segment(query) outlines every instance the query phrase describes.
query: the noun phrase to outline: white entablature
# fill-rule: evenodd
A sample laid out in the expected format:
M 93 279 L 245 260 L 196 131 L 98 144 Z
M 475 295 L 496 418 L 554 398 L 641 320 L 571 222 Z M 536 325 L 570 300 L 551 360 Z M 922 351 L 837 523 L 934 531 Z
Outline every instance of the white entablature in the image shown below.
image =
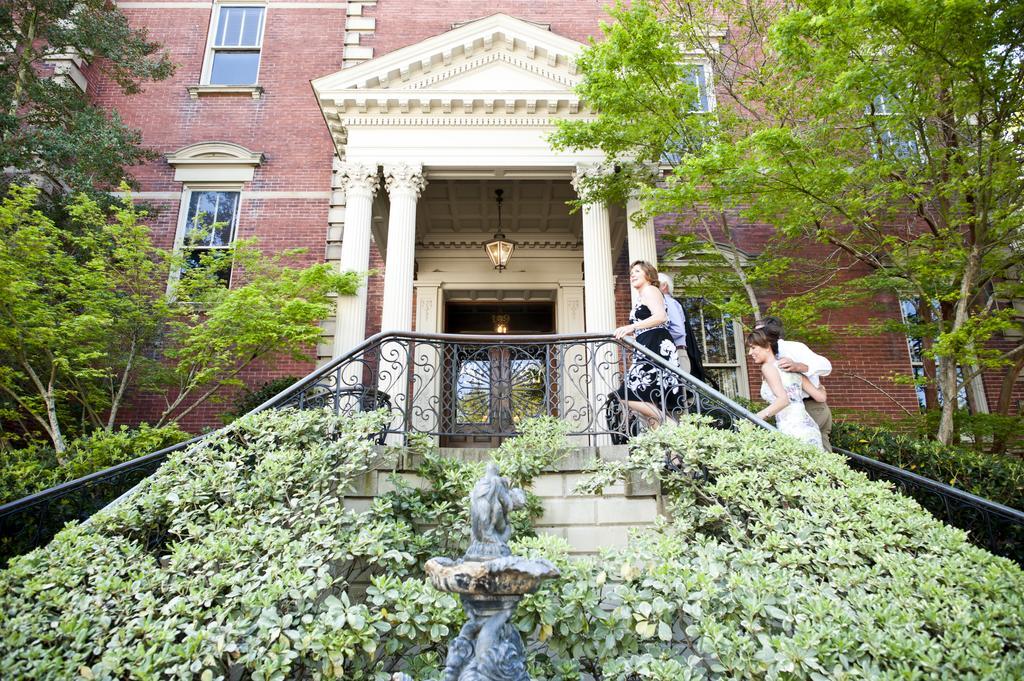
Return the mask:
M 565 155 L 552 151 L 546 140 L 555 120 L 588 115 L 573 88 L 581 81 L 574 62 L 584 44 L 553 33 L 540 26 L 503 14 L 497 14 L 459 26 L 442 34 L 316 80 L 312 84 L 340 156 L 363 161 L 383 163 L 413 159 L 427 166 L 570 166 L 582 160 L 580 154 Z

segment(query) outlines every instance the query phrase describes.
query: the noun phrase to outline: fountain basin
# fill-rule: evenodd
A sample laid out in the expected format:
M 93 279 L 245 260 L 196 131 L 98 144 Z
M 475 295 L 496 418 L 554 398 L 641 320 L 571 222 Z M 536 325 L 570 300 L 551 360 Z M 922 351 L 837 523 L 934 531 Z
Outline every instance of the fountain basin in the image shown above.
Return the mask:
M 486 561 L 455 561 L 443 557 L 433 558 L 427 562 L 425 568 L 433 586 L 439 590 L 469 596 L 514 596 L 532 593 L 537 590 L 543 580 L 559 576 L 559 571 L 551 562 L 543 559 L 530 559 L 514 556 L 508 556 Z

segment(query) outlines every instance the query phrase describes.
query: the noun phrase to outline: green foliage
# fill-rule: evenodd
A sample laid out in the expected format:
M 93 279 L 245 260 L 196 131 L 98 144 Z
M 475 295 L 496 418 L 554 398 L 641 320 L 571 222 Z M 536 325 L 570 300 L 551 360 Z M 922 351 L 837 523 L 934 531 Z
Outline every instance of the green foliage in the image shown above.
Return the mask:
M 1006 370 L 1023 348 L 1008 353 L 991 350 L 987 342 L 1007 330 L 1021 330 L 1024 318 L 1004 302 L 1024 296 L 1021 280 L 1020 217 L 1024 208 L 1020 111 L 1024 110 L 1024 14 L 1009 3 L 984 0 L 856 3 L 816 0 L 796 4 L 759 0 L 684 0 L 670 4 L 644 0 L 615 6 L 603 41 L 589 46 L 578 60 L 584 79 L 577 92 L 597 110 L 594 119 L 561 123 L 552 141 L 557 147 L 602 149 L 620 171 L 592 181 L 595 198 L 620 198 L 630 189 L 638 190 L 647 213 L 694 216 L 682 227 L 699 241 L 726 245 L 715 276 L 706 277 L 709 300 L 734 314 L 731 304 L 756 309 L 758 289 L 799 293 L 773 308 L 804 338 L 827 311 L 849 306 L 881 293 L 914 300 L 938 313 L 914 329 L 926 342 L 925 357 L 941 362 L 935 382 L 947 396 L 957 393 L 956 365 Z M 772 224 L 784 240 L 754 257 L 777 267 L 777 254 L 794 257 L 787 272 L 801 276 L 789 282 L 776 282 L 779 272 L 729 261 L 736 244 L 731 231 L 744 224 Z M 714 76 L 718 105 L 713 114 L 691 112 L 682 84 L 685 63 L 706 62 Z M 784 244 L 790 239 L 818 241 L 828 254 L 814 262 Z M 665 151 L 673 172 L 657 187 L 643 168 Z M 937 437 L 948 443 L 953 435 L 953 400 L 946 401 Z M 869 326 L 891 316 L 890 312 L 863 320 Z
M 157 426 L 175 422 L 224 388 L 240 386 L 238 375 L 253 363 L 277 355 L 303 358 L 320 337 L 319 321 L 332 312 L 335 294 L 354 294 L 362 277 L 354 272 L 339 274 L 323 263 L 301 268 L 290 266 L 297 251 L 266 255 L 251 241 L 241 241 L 206 258 L 199 267 L 182 268 L 181 257 L 153 246 L 142 213 L 128 199 L 106 211 L 96 201 L 79 194 L 69 207 L 69 224 L 58 225 L 35 207 L 38 190 L 13 186 L 0 206 L 0 287 L 7 293 L 0 305 L 0 391 L 6 396 L 3 418 L 27 423 L 50 439 L 60 458 L 66 448 L 64 429 L 72 417 L 80 413 L 87 429 L 113 429 L 123 401 L 132 393 L 149 389 L 169 393 Z M 219 275 L 226 268 L 234 268 L 235 286 L 226 289 Z M 169 289 L 168 274 L 181 271 Z
M 507 477 L 514 486 L 525 487 L 543 471 L 563 457 L 568 446 L 566 438 L 570 428 L 567 422 L 552 416 L 544 416 L 525 420 L 519 427 L 520 433 L 514 438 L 506 439 L 494 453 L 493 458 L 503 476 Z
M 0 607 L 13 615 L 0 624 L 0 674 L 5 678 L 113 677 L 162 675 L 250 679 L 345 678 L 377 681 L 400 667 L 423 679 L 443 666 L 446 642 L 464 622 L 463 610 L 453 596 L 436 591 L 423 580 L 422 565 L 426 557 L 457 554 L 467 546 L 467 494 L 482 466 L 443 459 L 428 450 L 419 471 L 434 487 L 424 491 L 400 483 L 364 514 L 343 508 L 344 494 L 357 477 L 385 462 L 391 454 L 371 444 L 386 415 L 337 416 L 326 411 L 270 411 L 244 418 L 174 456 L 132 496 L 93 517 L 89 524 L 67 528 L 48 546 L 15 560 L 0 577 Z M 551 454 L 563 450 L 558 427 L 545 421 L 529 431 L 531 445 Z M 519 470 L 528 471 L 537 459 L 517 454 L 522 448 L 508 447 L 506 461 Z M 89 608 L 66 607 L 69 602 L 96 602 Z
M 835 422 L 831 437 L 834 445 L 904 469 L 1016 509 L 1024 509 L 1024 462 L 1017 456 L 980 452 L 964 446 L 947 445 L 912 434 L 896 433 L 889 428 L 863 426 L 850 422 Z
M 297 377 L 290 376 L 273 379 L 254 390 L 245 390 L 235 401 L 231 410 L 225 413 L 222 417 L 226 424 L 246 414 L 286 389 L 299 380 Z
M 966 543 L 963 533 L 941 525 L 912 501 L 848 469 L 840 457 L 804 447 L 777 433 L 750 429 L 735 434 L 688 422 L 638 437 L 629 461 L 603 464 L 591 484 L 610 483 L 633 471 L 661 480 L 672 518 L 601 557 L 570 558 L 565 541 L 550 536 L 517 538 L 512 549 L 519 555 L 550 558 L 563 574 L 521 602 L 515 624 L 528 639 L 531 677 L 541 681 L 597 679 L 986 677 L 1017 678 L 1024 670 L 1024 631 L 1020 622 L 1024 577 L 1019 568 Z M 439 678 L 447 641 L 464 621 L 461 607 L 451 595 L 435 591 L 423 579 L 419 555 L 447 541 L 416 521 L 441 519 L 441 503 L 466 492 L 480 466 L 426 456 L 421 472 L 432 477 L 437 494 L 400 485 L 363 514 L 343 509 L 344 489 L 385 456 L 369 437 L 380 428 L 380 416 L 338 417 L 328 411 L 270 412 L 243 419 L 176 457 L 123 503 L 63 532 L 52 544 L 14 561 L 0 577 L 0 673 L 11 679 L 142 677 L 262 679 L 338 678 L 383 681 L 400 669 L 421 681 Z M 541 423 L 533 432 L 536 446 L 553 453 L 563 449 L 553 425 Z M 667 452 L 708 476 L 663 473 Z M 516 460 L 509 465 L 527 471 L 533 463 Z
M 92 78 L 102 74 L 114 82 L 124 94 L 140 93 L 143 81 L 166 79 L 174 71 L 168 55 L 150 40 L 145 29 L 131 26 L 117 6 L 102 0 L 10 0 L 0 10 L 0 44 L 5 46 L 0 58 L 0 167 L 16 170 L 19 175 L 33 174 L 51 179 L 58 187 L 76 192 L 89 192 L 116 186 L 125 178 L 125 169 L 153 156 L 141 148 L 139 133 L 125 126 L 116 113 L 107 113 L 93 105 L 89 97 L 65 76 L 51 77 L 53 62 L 65 65 L 72 59 L 93 67 Z
M 690 422 L 675 428 L 661 428 L 635 440 L 630 462 L 602 465 L 591 484 L 598 488 L 636 470 L 661 479 L 671 518 L 655 531 L 637 535 L 626 550 L 613 553 L 602 569 L 623 581 L 608 601 L 620 604 L 618 642 L 608 641 L 603 664 L 608 679 L 631 670 L 645 678 L 877 678 L 931 676 L 942 678 L 1018 678 L 1024 671 L 1024 635 L 1019 618 L 1024 573 L 1014 564 L 970 545 L 961 531 L 944 526 L 910 499 L 849 469 L 841 457 L 801 445 L 779 433 L 746 427 L 739 432 L 720 431 Z M 678 458 L 692 472 L 666 474 L 662 470 L 666 453 Z
M 50 447 L 38 444 L 11 450 L 0 450 L 0 504 L 18 499 L 33 493 L 160 450 L 190 438 L 189 434 L 172 425 L 156 428 L 143 424 L 134 430 L 124 426 L 112 431 L 97 431 L 71 442 L 65 456 L 65 464 L 58 463 L 55 451 Z

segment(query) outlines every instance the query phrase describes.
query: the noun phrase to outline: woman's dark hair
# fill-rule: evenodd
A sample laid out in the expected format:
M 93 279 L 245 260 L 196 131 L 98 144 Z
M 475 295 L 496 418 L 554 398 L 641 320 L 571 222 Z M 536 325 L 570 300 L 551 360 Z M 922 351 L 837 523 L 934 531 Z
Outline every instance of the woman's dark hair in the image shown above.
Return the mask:
M 763 329 L 755 329 L 746 336 L 746 347 L 755 346 L 770 349 L 776 356 L 778 353 L 778 347 L 777 340 Z
M 639 266 L 643 272 L 648 282 L 653 285 L 658 286 L 658 270 L 650 263 L 643 260 L 637 260 L 630 264 L 630 271 L 635 267 Z

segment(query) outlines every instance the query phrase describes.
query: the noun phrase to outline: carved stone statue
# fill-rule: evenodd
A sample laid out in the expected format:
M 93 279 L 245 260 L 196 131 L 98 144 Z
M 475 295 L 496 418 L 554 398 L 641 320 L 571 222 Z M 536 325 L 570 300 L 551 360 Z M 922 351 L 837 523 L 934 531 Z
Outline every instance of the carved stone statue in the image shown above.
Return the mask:
M 472 542 L 465 556 L 465 560 L 482 560 L 511 555 L 507 543 L 511 535 L 511 526 L 507 518 L 511 511 L 525 505 L 526 499 L 524 491 L 518 488 L 511 488 L 508 480 L 500 476 L 496 465 L 492 462 L 487 465 L 485 475 L 476 484 L 470 494 L 471 528 L 471 536 Z
M 511 534 L 508 516 L 512 510 L 525 505 L 526 497 L 522 489 L 512 488 L 508 480 L 500 476 L 496 464 L 490 463 L 470 494 L 471 528 L 472 542 L 463 560 L 457 562 L 445 557 L 432 558 L 425 567 L 434 586 L 440 590 L 459 594 L 468 617 L 458 636 L 450 642 L 443 681 L 530 681 L 525 666 L 525 652 L 521 637 L 510 620 L 524 594 L 535 592 L 543 580 L 560 575 L 554 565 L 544 559 L 532 560 L 512 555 L 507 543 Z M 395 674 L 392 681 L 413 681 L 405 674 Z

